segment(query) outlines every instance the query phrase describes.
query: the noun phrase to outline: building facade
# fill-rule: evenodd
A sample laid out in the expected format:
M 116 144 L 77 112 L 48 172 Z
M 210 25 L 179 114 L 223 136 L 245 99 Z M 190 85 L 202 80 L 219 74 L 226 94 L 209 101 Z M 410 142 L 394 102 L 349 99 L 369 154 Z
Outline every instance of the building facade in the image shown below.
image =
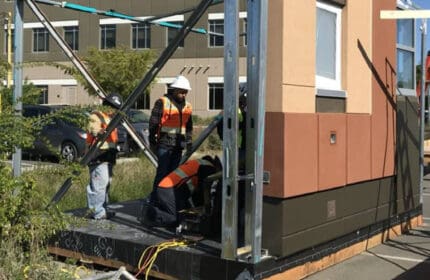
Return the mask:
M 269 5 L 269 31 L 281 26 L 282 33 L 268 32 L 268 52 L 266 118 L 266 137 L 264 169 L 271 173 L 270 183 L 264 187 L 265 201 L 263 211 L 263 248 L 269 248 L 273 255 L 287 256 L 355 232 L 366 232 L 377 223 L 389 223 L 403 214 L 419 210 L 419 134 L 417 114 L 418 102 L 415 92 L 414 41 L 415 27 L 414 20 L 384 20 L 380 18 L 380 11 L 408 8 L 395 0 L 358 0 L 294 1 L 272 0 Z M 282 223 L 272 217 L 282 217 Z
M 149 96 L 141 96 L 134 107 L 139 109 L 150 110 L 155 100 L 166 92 L 166 86 L 179 74 L 186 76 L 191 82 L 192 90 L 187 97 L 192 104 L 195 114 L 203 117 L 215 115 L 222 109 L 223 91 L 223 58 L 224 54 L 223 37 L 216 34 L 223 34 L 224 28 L 223 5 L 213 5 L 197 23 L 196 28 L 201 28 L 214 33 L 210 35 L 190 33 L 158 75 L 157 82 L 153 87 Z M 40 4 L 39 5 L 47 17 L 73 50 L 80 56 L 85 56 L 89 47 L 107 49 L 122 46 L 139 51 L 152 48 L 159 55 L 176 34 L 178 29 L 165 27 L 154 24 L 141 24 L 116 18 L 111 18 Z M 98 102 L 98 98 L 89 96 L 73 77 L 64 74 L 61 70 L 48 66 L 24 67 L 24 76 L 28 81 L 44 89 L 39 103 L 60 104 L 89 104 Z M 26 6 L 24 12 L 24 62 L 54 62 L 69 63 L 66 57 L 46 30 Z M 129 0 L 116 1 L 112 0 L 91 2 L 78 0 L 73 3 L 85 6 L 89 5 L 99 10 L 112 10 L 144 19 L 151 16 L 157 16 L 183 10 L 197 5 L 200 1 L 194 0 L 177 1 L 169 0 L 153 0 L 149 1 Z M 240 81 L 246 81 L 246 34 L 240 41 Z M 7 52 L 7 28 L 5 24 L 4 32 L 0 32 L 1 52 L 2 58 L 6 60 Z M 171 16 L 160 21 L 181 25 L 187 18 L 190 13 Z M 246 1 L 241 0 L 240 26 L 241 32 L 246 33 Z M 14 1 L 0 0 L 0 11 L 13 11 Z

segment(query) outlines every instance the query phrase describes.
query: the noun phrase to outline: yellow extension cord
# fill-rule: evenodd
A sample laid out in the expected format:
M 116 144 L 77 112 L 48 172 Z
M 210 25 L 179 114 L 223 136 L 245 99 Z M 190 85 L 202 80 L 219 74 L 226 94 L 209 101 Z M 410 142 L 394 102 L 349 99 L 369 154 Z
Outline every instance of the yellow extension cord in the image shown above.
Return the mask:
M 139 260 L 138 265 L 139 272 L 136 276 L 140 274 L 144 269 L 145 271 L 145 279 L 147 280 L 149 276 L 149 273 L 159 253 L 164 250 L 169 248 L 176 247 L 185 247 L 189 245 L 190 243 L 184 240 L 182 241 L 178 241 L 174 240 L 172 241 L 168 241 L 147 247 L 142 254 Z M 142 264 L 142 262 L 146 254 L 149 250 L 152 250 L 155 249 L 155 252 L 147 259 L 146 259 L 144 264 Z

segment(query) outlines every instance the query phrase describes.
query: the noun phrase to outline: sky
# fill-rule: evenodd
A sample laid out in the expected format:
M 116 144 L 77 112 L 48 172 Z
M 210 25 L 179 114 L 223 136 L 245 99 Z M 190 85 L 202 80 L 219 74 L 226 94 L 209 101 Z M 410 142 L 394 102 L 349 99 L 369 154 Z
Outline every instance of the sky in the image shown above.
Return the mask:
M 416 53 L 416 60 L 417 64 L 421 64 L 421 38 L 422 34 L 420 30 L 420 25 L 421 27 L 422 22 L 419 18 L 417 21 L 416 19 L 416 48 L 417 52 Z M 423 9 L 427 9 L 430 10 L 430 0 L 413 0 L 414 3 Z M 426 45 L 425 49 L 430 50 L 430 19 L 427 19 L 427 24 Z

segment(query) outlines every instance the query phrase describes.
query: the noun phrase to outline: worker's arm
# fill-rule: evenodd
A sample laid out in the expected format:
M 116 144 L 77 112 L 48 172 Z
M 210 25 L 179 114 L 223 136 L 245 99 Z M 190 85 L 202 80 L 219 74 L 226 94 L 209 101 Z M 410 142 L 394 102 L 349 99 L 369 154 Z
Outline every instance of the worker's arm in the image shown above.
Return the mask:
M 192 148 L 192 138 L 193 126 L 192 115 L 190 115 L 190 117 L 186 125 L 186 144 L 187 152 L 190 152 Z
M 158 136 L 163 110 L 163 103 L 161 99 L 158 99 L 155 103 L 151 113 L 151 116 L 149 122 L 149 140 L 151 147 L 152 148 L 156 147 L 158 143 L 158 139 L 159 135 Z

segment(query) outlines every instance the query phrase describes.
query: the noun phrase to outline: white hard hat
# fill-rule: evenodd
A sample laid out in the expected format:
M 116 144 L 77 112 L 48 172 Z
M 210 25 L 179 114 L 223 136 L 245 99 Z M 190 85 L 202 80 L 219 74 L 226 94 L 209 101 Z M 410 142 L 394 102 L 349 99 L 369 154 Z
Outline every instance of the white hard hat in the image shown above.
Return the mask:
M 191 89 L 190 84 L 187 78 L 181 75 L 180 75 L 176 77 L 172 84 L 170 84 L 171 89 L 172 88 L 175 88 L 182 89 L 190 91 Z

